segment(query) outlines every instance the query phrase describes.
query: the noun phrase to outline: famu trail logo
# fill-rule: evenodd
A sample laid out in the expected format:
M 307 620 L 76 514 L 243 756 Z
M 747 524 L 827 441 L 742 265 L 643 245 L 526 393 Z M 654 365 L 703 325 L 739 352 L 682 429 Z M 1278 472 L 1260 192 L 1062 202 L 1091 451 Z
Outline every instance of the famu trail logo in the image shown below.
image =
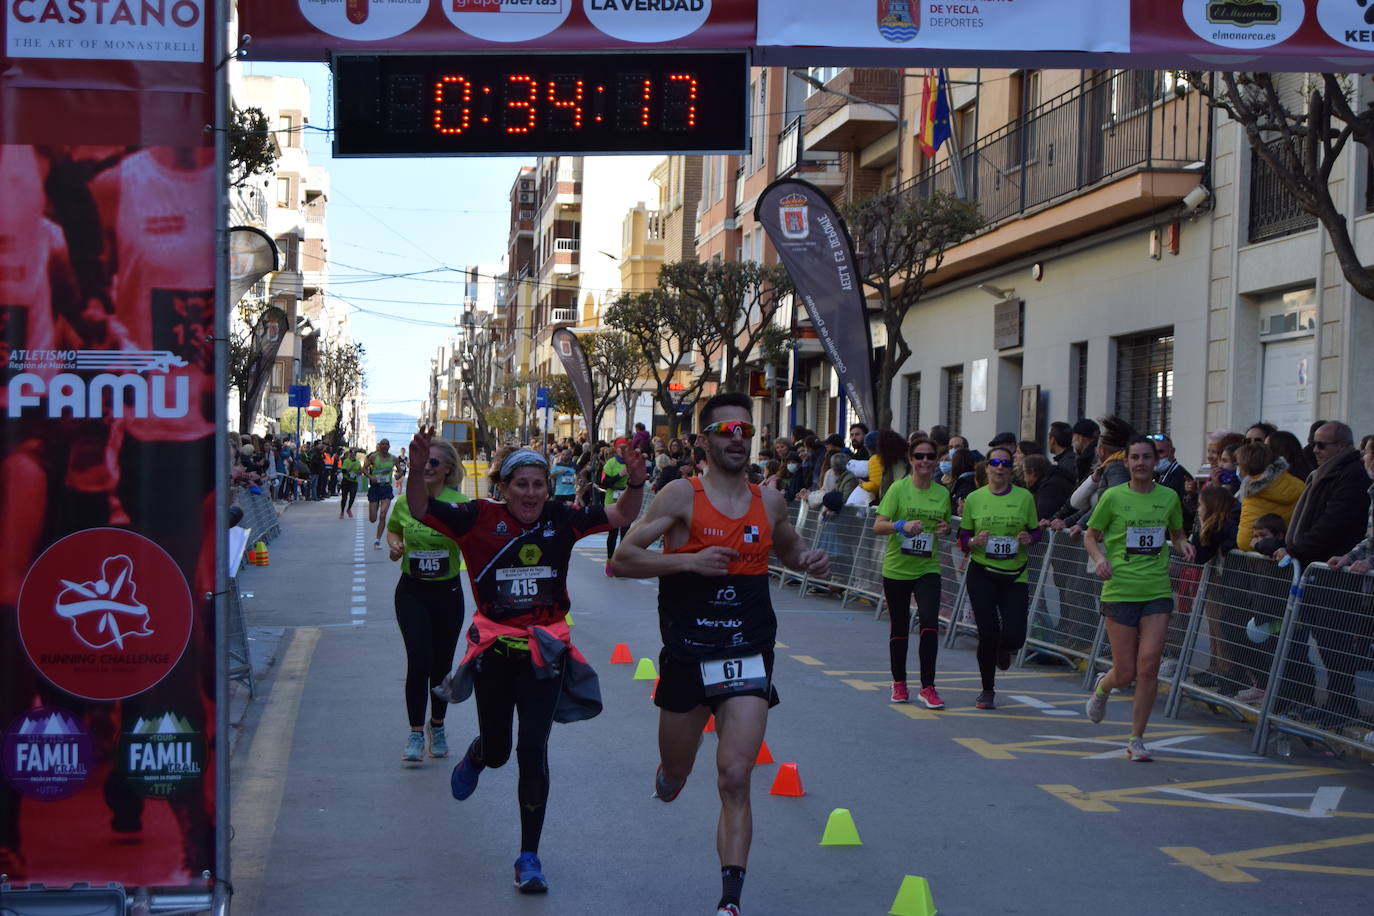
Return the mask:
M 158 716 L 138 719 L 130 731 L 120 738 L 119 768 L 126 780 L 137 790 L 147 797 L 164 798 L 188 787 L 200 779 L 204 769 L 205 747 L 203 736 L 195 731 L 185 718 L 168 712 Z
M 914 39 L 920 31 L 918 0 L 877 0 L 876 14 L 878 31 L 883 38 L 891 42 L 905 43 Z
M 1213 23 L 1237 26 L 1274 25 L 1281 21 L 1282 13 L 1280 3 L 1275 0 L 1220 0 L 1207 3 L 1207 21 Z
M 52 801 L 68 797 L 79 791 L 86 784 L 93 762 L 93 747 L 91 739 L 74 715 L 62 709 L 39 707 L 28 711 L 15 720 L 6 731 L 0 751 L 0 761 L 6 779 L 19 794 L 34 799 Z
M 808 197 L 800 193 L 794 193 L 780 199 L 778 203 L 779 211 L 779 220 L 783 236 L 791 240 L 804 240 L 810 236 L 809 219 Z
M 190 406 L 189 379 L 185 374 L 170 375 L 172 369 L 186 367 L 188 363 L 170 351 L 58 350 L 12 349 L 5 368 L 14 373 L 7 383 L 8 418 L 40 413 L 50 418 L 152 417 L 177 418 L 188 416 Z

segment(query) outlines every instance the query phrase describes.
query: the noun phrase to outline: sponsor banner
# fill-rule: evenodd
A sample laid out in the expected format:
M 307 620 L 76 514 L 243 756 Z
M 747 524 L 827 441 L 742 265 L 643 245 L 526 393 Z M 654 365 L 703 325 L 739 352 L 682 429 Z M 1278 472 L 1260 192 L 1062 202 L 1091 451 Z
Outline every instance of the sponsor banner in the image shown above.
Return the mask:
M 758 0 L 758 45 L 936 49 L 1125 52 L 1130 48 L 1130 0 L 1057 0 L 1026 3 L 1003 0 L 967 0 L 935 3 L 924 0 L 849 0 L 843 4 L 827 0 Z
M 6 34 L 4 49 L 6 57 L 25 58 L 149 61 L 201 63 L 208 59 L 206 19 L 212 0 L 5 0 Z
M 756 0 L 238 0 L 241 33 L 253 37 L 246 49 L 249 59 L 324 59 L 329 51 L 362 52 L 372 50 L 448 51 L 475 49 L 496 50 L 518 46 L 519 50 L 593 50 L 671 45 L 675 48 L 748 48 L 754 43 Z
M 772 183 L 758 198 L 754 214 L 775 246 L 840 383 L 859 420 L 874 428 L 877 424 L 873 384 L 871 376 L 872 342 L 864 301 L 860 274 L 847 228 L 822 191 L 804 180 L 784 179 Z
M 829 0 L 759 0 L 756 63 L 801 65 L 815 62 L 819 49 L 827 63 L 924 66 L 931 64 L 1001 66 L 1111 66 L 1146 69 L 1169 67 L 1193 69 L 1374 70 L 1374 60 L 1362 58 L 1374 50 L 1374 8 L 1363 0 L 1043 0 L 1034 3 L 1005 0 L 858 0 L 840 5 Z M 846 48 L 897 52 L 874 59 L 845 58 L 832 50 Z M 902 50 L 920 51 L 919 56 L 903 57 Z
M 566 328 L 559 328 L 553 332 L 551 342 L 569 378 L 582 409 L 585 428 L 591 429 L 594 413 L 593 381 L 588 359 L 582 346 L 575 333 Z
M 217 225 L 221 174 L 214 161 L 216 35 L 212 0 L 4 0 L 0 8 L 0 482 L 5 502 L 0 521 L 0 866 L 14 887 L 117 884 L 205 894 L 222 874 L 217 834 L 215 602 L 217 549 L 215 457 L 222 453 L 215 375 Z M 128 745 L 144 731 L 153 747 L 129 766 Z

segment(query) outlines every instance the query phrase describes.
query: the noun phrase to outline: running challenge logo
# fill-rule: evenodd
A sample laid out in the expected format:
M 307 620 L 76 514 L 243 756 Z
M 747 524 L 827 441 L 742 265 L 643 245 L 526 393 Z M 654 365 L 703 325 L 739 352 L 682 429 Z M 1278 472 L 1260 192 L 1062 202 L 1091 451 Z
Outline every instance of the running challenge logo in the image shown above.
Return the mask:
M 1190 29 L 1201 38 L 1220 47 L 1235 49 L 1255 49 L 1281 43 L 1294 35 L 1302 24 L 1305 12 L 1303 0 L 1184 0 L 1182 8 L 1183 16 Z
M 5 367 L 12 374 L 7 385 L 8 417 L 13 420 L 38 407 L 49 418 L 71 417 L 78 418 L 131 417 L 186 418 L 190 410 L 189 379 L 185 374 L 169 375 L 171 369 L 187 367 L 188 362 L 168 350 L 146 351 L 54 350 L 12 349 Z M 143 373 L 155 373 L 146 379 Z
M 138 60 L 198 63 L 205 59 L 206 0 L 5 0 L 7 23 L 5 50 L 9 56 L 19 58 Z
M 58 709 L 39 707 L 28 711 L 13 722 L 7 730 L 0 748 L 0 766 L 6 779 L 16 792 L 26 797 L 46 801 L 60 800 L 78 792 L 86 783 L 94 762 L 92 740 L 73 713 Z
M 77 532 L 48 547 L 30 569 L 20 593 L 18 615 L 21 642 L 36 668 L 55 685 L 74 695 L 93 700 L 115 700 L 137 695 L 160 681 L 180 659 L 189 641 L 193 610 L 185 578 L 170 556 L 151 540 L 123 529 L 100 528 Z

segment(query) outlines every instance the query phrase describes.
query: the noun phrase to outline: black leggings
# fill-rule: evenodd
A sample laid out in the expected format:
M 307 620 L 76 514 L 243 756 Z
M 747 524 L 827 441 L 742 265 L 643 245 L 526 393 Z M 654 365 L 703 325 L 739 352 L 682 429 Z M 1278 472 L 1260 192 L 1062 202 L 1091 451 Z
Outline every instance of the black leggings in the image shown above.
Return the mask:
M 889 646 L 892 680 L 905 682 L 910 628 L 910 605 L 914 593 L 917 604 L 920 631 L 918 649 L 922 687 L 934 686 L 939 637 L 938 631 L 941 596 L 941 577 L 939 573 L 928 573 L 915 579 L 901 580 L 883 577 L 883 587 L 891 624 Z
M 629 528 L 612 528 L 607 533 L 606 539 L 607 553 L 607 560 L 612 560 L 618 539 L 624 536 Z
M 441 580 L 424 580 L 402 573 L 395 591 L 395 612 L 405 646 L 407 659 L 405 697 L 409 723 L 412 728 L 423 727 L 427 700 L 432 703 L 432 719 L 443 722 L 447 704 L 431 695 L 430 689 L 439 685 L 451 669 L 464 616 L 464 601 L 459 577 Z
M 564 674 L 562 666 L 558 675 L 543 679 L 536 678 L 528 651 L 513 650 L 498 643 L 479 656 L 476 665 L 474 686 L 480 732 L 469 748 L 472 761 L 480 767 L 500 768 L 509 760 L 512 743 L 512 714 L 519 711 L 519 731 L 515 746 L 518 768 L 518 797 L 521 825 L 521 851 L 537 852 L 543 825 L 550 784 L 547 748 Z
M 1027 582 L 1017 582 L 1018 575 L 993 572 L 976 561 L 969 564 L 966 582 L 967 595 L 973 609 L 979 641 L 976 654 L 984 691 L 994 690 L 996 660 L 999 652 L 1015 652 L 1023 646 L 1026 638 L 1029 590 Z
M 341 501 L 340 514 L 347 510 L 351 510 L 357 495 L 358 485 L 357 481 L 349 481 L 345 480 L 340 485 Z

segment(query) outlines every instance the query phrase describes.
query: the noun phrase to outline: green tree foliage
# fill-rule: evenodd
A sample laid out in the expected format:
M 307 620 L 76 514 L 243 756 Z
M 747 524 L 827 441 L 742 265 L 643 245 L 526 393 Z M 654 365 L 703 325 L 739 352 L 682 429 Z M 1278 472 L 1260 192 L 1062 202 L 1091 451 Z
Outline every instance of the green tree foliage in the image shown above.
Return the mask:
M 779 265 L 762 265 L 755 262 L 677 262 L 663 265 L 659 277 L 660 289 L 676 295 L 688 309 L 698 312 L 720 344 L 724 365 L 721 381 L 724 389 L 747 391 L 750 364 L 761 357 L 759 349 L 780 308 L 791 302 L 792 281 L 785 268 Z
M 604 319 L 609 327 L 624 332 L 639 350 L 644 366 L 654 383 L 654 396 L 661 409 L 670 419 L 670 435 L 677 436 L 681 425 L 681 416 L 677 409 L 678 402 L 691 404 L 698 400 L 710 377 L 693 364 L 709 365 L 714 362 L 721 346 L 720 338 L 702 310 L 689 307 L 683 298 L 660 287 L 644 293 L 625 293 L 607 308 Z M 682 392 L 674 392 L 668 387 L 678 377 L 689 377 Z
M 1181 71 L 1187 83 L 1243 127 L 1249 146 L 1304 211 L 1315 217 L 1324 227 L 1347 282 L 1366 299 L 1374 298 L 1374 269 L 1361 264 L 1346 216 L 1334 200 L 1330 181 L 1335 164 L 1351 142 L 1366 148 L 1366 156 L 1374 151 L 1374 104 L 1367 104 L 1357 111 L 1352 103 L 1353 81 L 1343 74 L 1287 74 L 1263 72 L 1220 72 L 1218 84 L 1202 71 Z
M 313 438 L 326 438 L 336 429 L 338 421 L 338 411 L 334 405 L 326 403 L 320 416 L 313 419 Z M 282 432 L 294 435 L 296 431 L 297 408 L 287 408 L 278 419 L 279 425 Z M 301 425 L 308 438 L 312 433 L 312 418 L 305 414 L 303 407 L 300 411 Z
M 311 386 L 313 395 L 329 405 L 341 407 L 344 401 L 356 394 L 364 387 L 366 382 L 365 363 L 366 351 L 364 345 L 356 342 L 348 343 L 332 341 L 321 341 L 318 348 L 315 370 L 306 381 Z M 345 442 L 350 432 L 346 417 L 341 416 L 335 432 L 336 444 Z
M 231 113 L 228 131 L 228 146 L 229 186 L 240 187 L 251 177 L 271 173 L 280 154 L 278 143 L 262 110 L 256 107 L 240 108 L 235 107 Z
M 852 235 L 865 285 L 877 293 L 887 341 L 878 373 L 876 397 L 877 425 L 890 428 L 892 421 L 891 397 L 894 375 L 912 353 L 901 331 L 904 318 L 925 293 L 928 275 L 938 270 L 948 250 L 985 225 L 977 203 L 948 193 L 937 191 L 925 198 L 908 193 L 889 193 L 853 202 L 840 209 Z

